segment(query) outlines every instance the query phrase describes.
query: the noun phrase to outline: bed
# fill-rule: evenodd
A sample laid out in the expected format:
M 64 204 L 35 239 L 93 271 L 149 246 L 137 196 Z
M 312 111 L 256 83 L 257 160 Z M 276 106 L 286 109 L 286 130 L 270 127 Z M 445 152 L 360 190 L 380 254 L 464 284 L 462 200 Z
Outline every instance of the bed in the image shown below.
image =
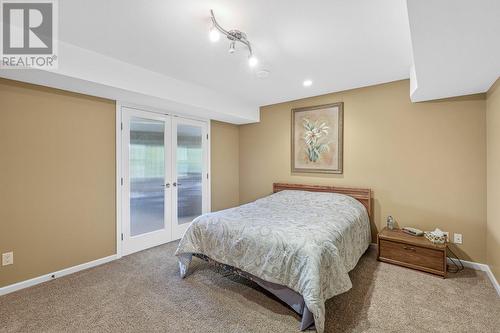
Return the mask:
M 176 253 L 178 257 L 181 277 L 186 277 L 193 255 L 221 266 L 254 281 L 281 299 L 302 316 L 300 330 L 304 330 L 314 324 L 316 329 L 320 333 L 324 331 L 325 311 L 325 301 L 334 296 L 347 291 L 352 287 L 348 272 L 352 270 L 371 242 L 370 222 L 371 204 L 371 190 L 367 189 L 275 183 L 273 187 L 273 194 L 241 206 L 200 216 L 193 221 L 179 243 Z

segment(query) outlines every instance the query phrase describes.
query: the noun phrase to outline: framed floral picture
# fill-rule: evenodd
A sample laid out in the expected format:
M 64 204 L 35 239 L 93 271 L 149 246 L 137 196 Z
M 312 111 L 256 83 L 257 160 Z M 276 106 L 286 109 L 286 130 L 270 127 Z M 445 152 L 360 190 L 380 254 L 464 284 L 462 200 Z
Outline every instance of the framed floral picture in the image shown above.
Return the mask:
M 292 127 L 291 158 L 292 172 L 326 173 L 343 174 L 343 102 L 310 107 L 292 109 Z

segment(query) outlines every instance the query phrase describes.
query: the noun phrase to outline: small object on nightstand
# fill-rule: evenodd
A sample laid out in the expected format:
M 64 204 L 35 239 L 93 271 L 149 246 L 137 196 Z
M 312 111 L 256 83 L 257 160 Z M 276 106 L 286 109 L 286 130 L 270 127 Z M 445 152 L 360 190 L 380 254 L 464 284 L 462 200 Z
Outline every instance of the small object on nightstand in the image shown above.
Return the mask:
M 446 234 L 443 232 L 438 228 L 437 228 L 433 231 L 424 233 L 426 238 L 430 241 L 435 244 L 444 244 L 446 241 Z
M 422 236 L 424 234 L 423 231 L 420 230 L 416 228 L 410 227 L 404 227 L 403 226 L 402 231 L 410 235 L 415 236 Z
M 406 267 L 430 273 L 441 276 L 445 278 L 447 274 L 447 248 L 446 244 L 434 244 L 424 237 L 415 237 L 403 232 L 402 230 L 391 230 L 384 228 L 378 235 L 377 239 L 378 247 L 378 260 L 381 261 Z
M 391 230 L 395 229 L 395 221 L 393 217 L 392 216 L 388 216 L 387 219 L 387 227 L 390 231 Z

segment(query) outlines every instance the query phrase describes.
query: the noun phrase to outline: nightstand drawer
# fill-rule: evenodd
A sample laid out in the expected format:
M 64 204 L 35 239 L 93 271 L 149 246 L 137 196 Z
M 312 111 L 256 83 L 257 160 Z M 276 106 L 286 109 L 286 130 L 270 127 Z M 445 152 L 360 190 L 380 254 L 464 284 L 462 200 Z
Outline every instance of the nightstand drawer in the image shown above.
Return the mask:
M 408 264 L 412 266 L 416 266 L 430 269 L 435 271 L 442 272 L 444 271 L 445 263 L 445 256 L 443 251 L 418 246 L 380 239 L 379 242 L 380 259 L 388 259 L 403 264 Z

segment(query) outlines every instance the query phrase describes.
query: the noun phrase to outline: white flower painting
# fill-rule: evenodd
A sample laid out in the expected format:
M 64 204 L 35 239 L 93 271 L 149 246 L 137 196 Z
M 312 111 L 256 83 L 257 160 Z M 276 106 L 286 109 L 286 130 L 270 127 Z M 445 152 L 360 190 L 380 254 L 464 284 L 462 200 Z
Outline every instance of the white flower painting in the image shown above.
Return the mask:
M 316 162 L 319 158 L 321 154 L 329 151 L 329 142 L 325 141 L 326 136 L 328 135 L 328 130 L 329 128 L 324 121 L 319 125 L 318 121 L 312 122 L 308 119 L 304 117 L 304 128 L 305 130 L 304 139 L 307 149 L 307 158 L 312 162 Z
M 343 172 L 342 167 L 343 149 L 342 145 L 343 125 L 343 103 L 336 103 L 327 105 L 294 109 L 292 111 L 292 172 L 340 173 Z

